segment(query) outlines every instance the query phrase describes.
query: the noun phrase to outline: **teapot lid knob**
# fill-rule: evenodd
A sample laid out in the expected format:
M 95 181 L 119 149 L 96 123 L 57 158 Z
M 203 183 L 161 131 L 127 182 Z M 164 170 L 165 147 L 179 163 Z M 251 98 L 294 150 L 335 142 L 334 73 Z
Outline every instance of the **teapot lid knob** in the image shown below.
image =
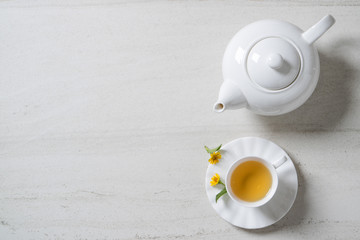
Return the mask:
M 296 79 L 301 68 L 301 59 L 298 51 L 290 41 L 279 37 L 270 37 L 259 41 L 251 49 L 247 57 L 246 68 L 249 78 L 259 86 L 266 89 L 274 91 L 286 88 L 292 84 Z
M 267 59 L 267 63 L 269 66 L 270 67 L 274 69 L 279 69 L 283 65 L 283 61 L 284 61 L 282 56 L 280 54 L 276 53 L 272 54 L 270 54 Z

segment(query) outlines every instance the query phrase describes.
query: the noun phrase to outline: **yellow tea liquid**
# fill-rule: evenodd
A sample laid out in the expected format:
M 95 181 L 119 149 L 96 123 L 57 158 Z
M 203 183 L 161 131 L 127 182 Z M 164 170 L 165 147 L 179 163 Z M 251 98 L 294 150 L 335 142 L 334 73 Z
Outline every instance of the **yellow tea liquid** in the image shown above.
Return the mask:
M 265 197 L 269 190 L 272 184 L 272 177 L 270 171 L 262 163 L 255 161 L 250 160 L 240 164 L 240 165 L 235 168 L 230 179 L 230 185 L 233 193 L 240 199 L 244 201 L 253 202 L 260 200 Z

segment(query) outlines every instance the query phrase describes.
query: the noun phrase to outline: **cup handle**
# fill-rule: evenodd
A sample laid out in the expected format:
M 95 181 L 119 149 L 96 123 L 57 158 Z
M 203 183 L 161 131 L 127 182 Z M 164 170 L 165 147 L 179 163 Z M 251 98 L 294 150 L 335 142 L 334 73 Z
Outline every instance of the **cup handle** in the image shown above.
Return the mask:
M 279 159 L 273 162 L 272 164 L 274 167 L 276 169 L 286 162 L 287 158 L 288 157 L 284 156 Z

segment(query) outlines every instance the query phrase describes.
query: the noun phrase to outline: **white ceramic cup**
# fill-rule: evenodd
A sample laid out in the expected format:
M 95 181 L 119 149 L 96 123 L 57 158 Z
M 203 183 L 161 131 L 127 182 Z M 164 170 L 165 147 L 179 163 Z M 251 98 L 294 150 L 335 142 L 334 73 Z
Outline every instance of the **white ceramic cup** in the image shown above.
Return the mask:
M 241 205 L 247 207 L 258 207 L 263 205 L 267 203 L 274 195 L 277 189 L 278 185 L 278 174 L 276 170 L 278 168 L 282 165 L 287 161 L 287 157 L 285 156 L 277 160 L 270 163 L 261 158 L 253 156 L 247 156 L 236 161 L 232 164 L 227 172 L 225 182 L 226 189 L 228 194 L 232 200 Z M 248 161 L 255 161 L 259 162 L 265 166 L 269 171 L 271 175 L 272 179 L 272 184 L 267 194 L 262 199 L 253 202 L 245 201 L 239 198 L 233 193 L 231 188 L 230 181 L 233 171 L 241 164 Z

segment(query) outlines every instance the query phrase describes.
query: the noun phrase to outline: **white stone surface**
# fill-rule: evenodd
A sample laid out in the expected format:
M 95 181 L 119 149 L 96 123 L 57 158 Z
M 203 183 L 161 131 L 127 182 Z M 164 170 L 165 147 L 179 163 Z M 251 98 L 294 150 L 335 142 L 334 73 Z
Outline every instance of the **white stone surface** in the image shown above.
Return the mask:
M 0 239 L 118 239 L 360 239 L 360 233 L 360 37 L 360 5 L 358 1 L 213 1 L 169 1 L 67 0 L 3 1 L 0 7 Z M 337 19 L 337 24 L 316 43 L 320 53 L 321 71 L 319 85 L 307 103 L 297 110 L 279 117 L 260 117 L 246 110 L 232 111 L 217 114 L 211 111 L 222 82 L 221 65 L 222 56 L 229 39 L 242 27 L 256 20 L 270 18 L 286 20 L 306 29 L 329 12 Z M 287 216 L 273 226 L 260 230 L 251 231 L 233 227 L 221 219 L 210 206 L 205 193 L 204 182 L 208 156 L 204 150 L 203 145 L 215 146 L 243 136 L 259 136 L 273 141 L 285 149 L 294 160 L 299 176 L 299 190 L 297 200 Z

